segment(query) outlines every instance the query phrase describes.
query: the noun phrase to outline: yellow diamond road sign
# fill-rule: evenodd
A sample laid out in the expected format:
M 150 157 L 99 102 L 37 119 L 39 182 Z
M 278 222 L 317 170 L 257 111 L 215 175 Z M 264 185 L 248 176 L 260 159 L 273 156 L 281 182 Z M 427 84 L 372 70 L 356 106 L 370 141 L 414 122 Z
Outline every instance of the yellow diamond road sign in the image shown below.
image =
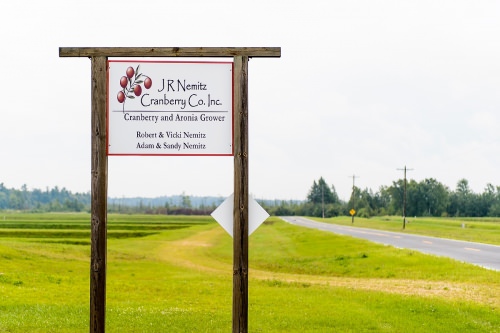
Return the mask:
M 353 209 L 351 209 L 349 213 L 350 213 L 351 216 L 355 215 L 356 211 Z

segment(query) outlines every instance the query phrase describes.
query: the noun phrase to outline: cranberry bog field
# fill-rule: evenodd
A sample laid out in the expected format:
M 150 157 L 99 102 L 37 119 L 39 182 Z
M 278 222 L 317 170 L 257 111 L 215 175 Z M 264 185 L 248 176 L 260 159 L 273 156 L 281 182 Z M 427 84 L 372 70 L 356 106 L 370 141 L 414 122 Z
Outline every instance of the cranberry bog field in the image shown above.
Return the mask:
M 249 255 L 249 332 L 500 332 L 500 273 L 448 259 L 425 255 L 414 251 L 389 247 L 330 233 L 292 226 L 275 217 L 271 217 L 250 236 Z M 121 215 L 109 214 L 108 218 L 106 332 L 230 332 L 232 320 L 232 238 L 209 216 Z M 89 214 L 24 214 L 13 212 L 0 212 L 0 332 L 89 332 L 90 220 Z

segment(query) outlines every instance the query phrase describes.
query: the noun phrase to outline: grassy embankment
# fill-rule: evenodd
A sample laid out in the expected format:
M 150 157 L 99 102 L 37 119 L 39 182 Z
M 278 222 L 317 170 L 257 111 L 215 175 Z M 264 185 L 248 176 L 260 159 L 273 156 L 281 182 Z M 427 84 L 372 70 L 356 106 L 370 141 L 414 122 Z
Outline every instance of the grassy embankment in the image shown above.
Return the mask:
M 406 220 L 404 232 L 409 233 L 445 238 L 500 245 L 500 218 L 445 218 L 423 217 L 411 217 Z M 311 219 L 322 222 L 376 229 L 398 232 L 403 231 L 403 221 L 402 217 L 388 216 L 383 217 L 363 218 L 355 217 L 353 225 L 351 217 L 339 217 L 323 219 L 319 218 L 311 218 Z
M 270 218 L 250 238 L 249 332 L 500 332 L 500 273 L 446 259 L 423 255 L 414 251 L 392 248 L 329 233 L 290 226 L 277 218 Z M 130 215 L 108 215 L 107 332 L 231 332 L 232 274 L 232 239 L 209 217 L 185 217 Z M 89 273 L 90 267 L 89 216 L 85 214 L 0 214 L 0 332 L 88 332 L 89 323 Z

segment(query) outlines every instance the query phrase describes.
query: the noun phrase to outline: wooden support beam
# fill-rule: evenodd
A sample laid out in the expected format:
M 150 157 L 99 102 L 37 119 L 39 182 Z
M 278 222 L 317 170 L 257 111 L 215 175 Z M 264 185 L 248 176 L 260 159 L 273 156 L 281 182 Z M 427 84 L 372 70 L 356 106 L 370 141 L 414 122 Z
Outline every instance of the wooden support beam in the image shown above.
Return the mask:
M 59 47 L 59 57 L 94 57 L 98 56 L 113 57 L 233 57 L 237 56 L 256 57 L 281 57 L 281 47 Z
M 234 112 L 234 195 L 233 218 L 233 327 L 232 333 L 246 333 L 248 330 L 248 199 L 249 195 L 248 184 L 248 77 L 248 57 L 242 56 L 236 56 L 234 59 Z
M 92 57 L 91 96 L 92 96 L 91 109 L 91 210 L 91 256 L 90 279 L 90 333 L 105 333 L 106 271 L 107 257 L 107 173 L 108 163 L 106 151 L 106 91 L 107 57 Z

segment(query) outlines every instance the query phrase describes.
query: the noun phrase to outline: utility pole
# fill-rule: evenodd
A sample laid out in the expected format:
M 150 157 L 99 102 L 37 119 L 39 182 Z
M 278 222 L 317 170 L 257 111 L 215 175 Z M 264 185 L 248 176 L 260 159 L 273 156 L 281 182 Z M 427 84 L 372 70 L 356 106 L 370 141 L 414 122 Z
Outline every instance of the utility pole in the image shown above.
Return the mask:
M 324 186 L 321 187 L 322 195 L 322 216 L 323 220 L 325 218 L 324 203 Z
M 355 178 L 359 178 L 360 177 L 353 174 L 354 175 L 348 177 L 352 177 L 353 181 L 352 192 L 352 208 L 350 211 L 351 217 L 352 215 L 352 220 L 351 222 L 353 225 L 354 221 L 354 216 L 356 212 L 355 209 Z
M 404 172 L 404 184 L 403 203 L 403 229 L 405 229 L 406 221 L 406 205 L 407 199 L 406 201 L 407 194 L 407 179 L 406 175 L 407 171 L 410 171 L 414 169 L 407 169 L 407 167 L 405 165 L 403 169 L 396 169 L 399 170 L 403 170 Z

